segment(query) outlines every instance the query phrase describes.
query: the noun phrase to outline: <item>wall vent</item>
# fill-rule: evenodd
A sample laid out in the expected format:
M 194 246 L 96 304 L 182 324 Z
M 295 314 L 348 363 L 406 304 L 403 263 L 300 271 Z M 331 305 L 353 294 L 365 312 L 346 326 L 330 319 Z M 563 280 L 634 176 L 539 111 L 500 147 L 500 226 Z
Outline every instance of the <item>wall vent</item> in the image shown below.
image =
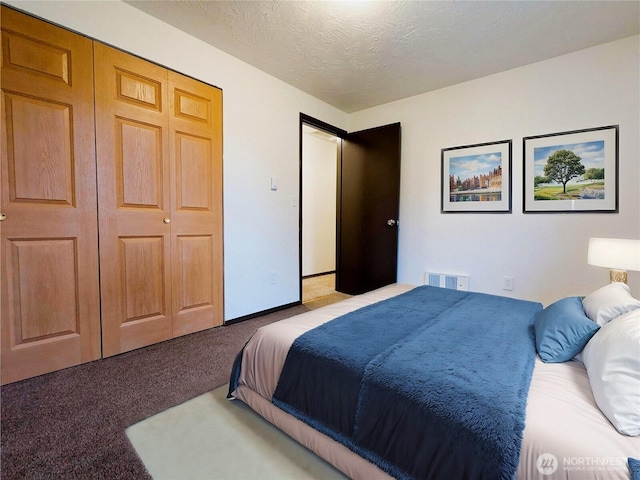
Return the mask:
M 455 290 L 468 291 L 469 279 L 468 275 L 460 275 L 436 273 L 426 272 L 424 275 L 424 284 L 427 285 L 451 289 Z

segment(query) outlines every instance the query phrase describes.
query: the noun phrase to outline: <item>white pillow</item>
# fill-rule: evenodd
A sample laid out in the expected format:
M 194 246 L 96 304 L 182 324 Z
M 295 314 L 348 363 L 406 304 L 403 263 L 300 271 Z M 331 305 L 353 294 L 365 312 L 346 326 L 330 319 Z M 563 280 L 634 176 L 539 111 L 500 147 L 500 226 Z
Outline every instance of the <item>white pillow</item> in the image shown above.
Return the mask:
M 640 436 L 640 310 L 636 309 L 619 317 L 600 328 L 583 349 L 582 358 L 586 368 L 595 400 L 599 408 L 620 433 L 631 436 Z
M 593 321 L 602 326 L 618 316 L 633 310 L 640 308 L 640 301 L 631 296 L 630 289 L 625 283 L 615 282 L 607 285 L 591 293 L 583 299 L 583 308 L 587 316 Z

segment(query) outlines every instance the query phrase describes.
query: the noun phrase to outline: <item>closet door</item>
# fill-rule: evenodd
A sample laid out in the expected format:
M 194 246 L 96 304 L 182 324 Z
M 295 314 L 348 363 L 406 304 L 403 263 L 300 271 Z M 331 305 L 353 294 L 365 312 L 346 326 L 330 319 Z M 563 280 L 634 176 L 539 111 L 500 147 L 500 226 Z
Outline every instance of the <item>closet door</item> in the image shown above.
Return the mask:
M 222 324 L 222 136 L 221 91 L 215 88 L 96 42 L 95 50 L 96 110 L 103 346 L 105 357 Z
M 100 240 L 100 262 L 103 352 L 105 357 L 168 339 L 172 337 L 170 240 L 171 224 L 170 187 L 170 160 L 168 125 L 167 70 L 117 50 L 95 42 L 96 136 L 98 172 L 98 193 Z
M 1 379 L 4 384 L 100 358 L 100 336 L 93 93 L 92 44 L 90 40 L 2 6 L 2 57 L 1 86 L 2 90 L 0 208 L 3 220 L 0 224 L 1 238 L 1 320 L 2 330 Z
M 169 119 L 172 187 L 171 230 L 172 260 L 173 335 L 178 336 L 223 324 L 222 291 L 223 265 L 222 210 L 222 92 L 216 88 L 171 71 L 167 73 L 169 81 Z

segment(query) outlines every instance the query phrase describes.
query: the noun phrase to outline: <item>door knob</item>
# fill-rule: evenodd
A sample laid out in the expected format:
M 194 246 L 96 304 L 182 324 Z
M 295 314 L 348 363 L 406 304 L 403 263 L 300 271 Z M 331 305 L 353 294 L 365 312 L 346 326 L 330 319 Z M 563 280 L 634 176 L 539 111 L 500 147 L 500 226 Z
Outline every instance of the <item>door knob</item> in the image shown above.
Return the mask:
M 387 219 L 387 225 L 392 227 L 398 225 L 399 222 L 393 219 L 389 219 L 388 221 Z
M 171 221 L 171 219 L 167 217 L 166 216 L 163 220 L 163 221 L 165 224 L 169 224 Z
M 0 221 L 2 221 L 6 219 L 7 217 L 5 213 L 0 213 Z

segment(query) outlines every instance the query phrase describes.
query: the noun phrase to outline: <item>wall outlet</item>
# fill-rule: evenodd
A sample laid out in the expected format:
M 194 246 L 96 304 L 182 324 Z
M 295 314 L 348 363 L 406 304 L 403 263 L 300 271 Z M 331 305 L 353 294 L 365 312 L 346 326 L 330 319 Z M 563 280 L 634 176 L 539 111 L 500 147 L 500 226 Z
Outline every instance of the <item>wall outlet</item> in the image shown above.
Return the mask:
M 514 278 L 509 276 L 505 276 L 503 279 L 503 290 L 509 291 L 513 291 Z
M 276 285 L 278 282 L 277 273 L 276 271 L 272 271 L 271 273 L 270 271 L 270 284 L 272 285 Z

